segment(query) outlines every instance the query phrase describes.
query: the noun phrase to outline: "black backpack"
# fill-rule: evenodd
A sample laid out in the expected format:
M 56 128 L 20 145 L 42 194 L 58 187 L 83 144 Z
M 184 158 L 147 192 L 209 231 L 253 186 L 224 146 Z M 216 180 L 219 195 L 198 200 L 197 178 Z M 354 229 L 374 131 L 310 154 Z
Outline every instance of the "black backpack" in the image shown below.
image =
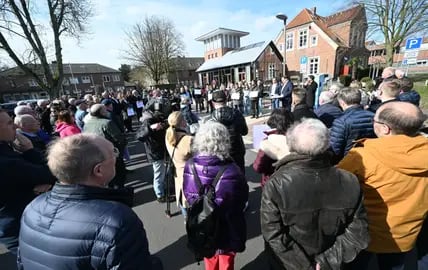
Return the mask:
M 188 247 L 194 254 L 197 262 L 201 261 L 204 257 L 207 258 L 214 256 L 218 247 L 217 240 L 220 233 L 220 225 L 219 210 L 214 200 L 216 199 L 215 190 L 216 186 L 227 167 L 225 164 L 221 167 L 211 185 L 202 185 L 199 177 L 196 171 L 193 159 L 189 159 L 190 166 L 194 176 L 194 180 L 198 188 L 199 198 L 189 208 L 187 216 L 186 228 L 188 239 Z

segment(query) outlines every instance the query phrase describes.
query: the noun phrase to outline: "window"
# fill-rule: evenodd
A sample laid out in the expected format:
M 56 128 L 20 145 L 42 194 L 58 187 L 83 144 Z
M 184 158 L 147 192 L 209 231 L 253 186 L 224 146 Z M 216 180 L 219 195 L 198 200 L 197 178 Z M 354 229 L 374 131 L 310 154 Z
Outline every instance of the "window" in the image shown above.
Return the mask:
M 299 31 L 299 48 L 305 48 L 307 47 L 308 37 L 308 30 L 306 29 L 304 29 Z
M 210 53 L 209 55 L 208 53 L 208 59 L 212 58 L 211 57 Z
M 103 75 L 103 82 L 110 82 L 111 80 L 109 75 Z
M 317 46 L 318 36 L 316 35 L 312 35 L 310 38 L 311 43 L 311 47 L 313 47 Z
M 218 55 L 216 51 L 215 56 L 216 58 Z
M 83 76 L 81 77 L 82 83 L 91 83 L 91 78 L 88 76 Z
M 286 43 L 286 48 L 287 52 L 289 50 L 293 50 L 294 40 L 294 33 L 292 32 L 293 33 L 289 33 L 287 34 Z
M 319 72 L 319 57 L 310 57 L 309 59 L 308 57 L 309 63 L 309 74 L 318 74 Z
M 73 84 L 79 84 L 78 78 L 74 77 L 70 77 L 72 78 L 69 78 L 70 83 Z
M 283 52 L 284 46 L 284 44 L 279 44 L 279 51 L 282 52 Z
M 118 75 L 113 75 L 113 81 L 117 82 L 120 81 L 120 76 Z
M 32 87 L 37 87 L 38 86 L 37 82 L 33 79 L 30 79 L 28 82 L 29 86 Z
M 275 64 L 269 64 L 268 69 L 268 79 L 271 79 L 275 77 Z

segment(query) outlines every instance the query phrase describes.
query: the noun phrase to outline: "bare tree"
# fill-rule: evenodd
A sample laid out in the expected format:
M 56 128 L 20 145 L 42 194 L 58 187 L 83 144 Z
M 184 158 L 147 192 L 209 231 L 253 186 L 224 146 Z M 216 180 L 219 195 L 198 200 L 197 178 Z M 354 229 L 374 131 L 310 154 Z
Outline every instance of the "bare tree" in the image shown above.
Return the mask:
M 61 39 L 64 35 L 79 39 L 81 34 L 85 33 L 88 20 L 92 15 L 92 5 L 90 0 L 47 0 L 41 1 L 19 0 L 0 0 L 0 49 L 3 49 L 16 64 L 20 68 L 27 74 L 32 76 L 41 88 L 47 91 L 51 97 L 55 97 L 59 95 L 63 79 L 63 65 Z M 8 37 L 18 40 L 27 46 L 28 50 L 27 58 L 14 48 Z M 50 44 L 53 44 L 55 59 L 51 65 L 47 55 Z M 49 25 L 44 24 L 37 19 L 42 17 L 42 12 L 47 12 L 49 21 Z M 28 65 L 32 62 L 37 65 Z
M 182 54 L 184 50 L 184 45 L 181 34 L 176 30 L 174 24 L 167 18 L 153 16 L 151 17 L 146 17 L 143 22 L 135 24 L 130 31 L 126 32 L 129 48 L 126 53 L 126 57 L 137 65 L 144 67 L 144 70 L 147 70 L 151 78 L 158 84 L 164 74 L 171 72 L 174 66 L 172 60 L 172 59 Z
M 396 47 L 401 45 L 406 38 L 412 35 L 426 31 L 426 26 L 428 22 L 428 1 L 424 0 L 361 0 L 360 3 L 365 5 L 368 21 L 369 30 L 372 32 L 379 32 L 383 34 L 386 51 L 386 65 L 392 65 L 394 52 Z

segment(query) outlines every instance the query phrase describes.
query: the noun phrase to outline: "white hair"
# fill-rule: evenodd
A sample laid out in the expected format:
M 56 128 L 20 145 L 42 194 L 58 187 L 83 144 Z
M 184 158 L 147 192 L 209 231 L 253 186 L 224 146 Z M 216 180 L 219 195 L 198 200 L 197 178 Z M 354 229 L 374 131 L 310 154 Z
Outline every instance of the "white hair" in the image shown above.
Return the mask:
M 17 117 L 19 115 L 30 114 L 34 114 L 34 112 L 32 108 L 26 105 L 18 105 L 16 108 L 15 106 L 14 113 Z
M 305 119 L 301 122 L 296 124 L 289 129 L 287 133 L 287 143 L 291 152 L 295 152 L 299 154 L 314 156 L 324 153 L 329 147 L 329 130 L 321 121 L 317 119 L 309 118 L 310 119 Z
M 329 91 L 322 91 L 319 97 L 319 104 L 322 105 L 327 103 L 331 103 L 334 100 L 335 96 L 333 92 Z
M 20 128 L 21 128 L 27 124 L 32 121 L 36 121 L 36 120 L 32 115 L 28 114 L 23 114 L 21 115 L 17 115 L 14 119 L 14 124 Z
M 192 148 L 194 154 L 197 154 L 211 156 L 216 156 L 222 160 L 230 158 L 230 137 L 229 133 L 227 129 L 223 124 L 216 122 L 212 121 L 208 121 L 200 126 L 200 127 L 194 138 Z
M 343 89 L 343 85 L 337 82 L 333 82 L 329 85 L 328 90 L 331 92 L 336 95 L 337 95 L 337 94 L 341 89 L 342 87 Z
M 95 165 L 105 160 L 106 158 L 106 154 L 104 149 L 100 149 L 98 142 L 105 139 L 94 134 L 76 134 L 78 135 L 69 136 L 55 141 L 49 146 L 47 158 L 49 168 L 54 176 L 65 183 L 74 184 L 87 180 L 91 173 Z

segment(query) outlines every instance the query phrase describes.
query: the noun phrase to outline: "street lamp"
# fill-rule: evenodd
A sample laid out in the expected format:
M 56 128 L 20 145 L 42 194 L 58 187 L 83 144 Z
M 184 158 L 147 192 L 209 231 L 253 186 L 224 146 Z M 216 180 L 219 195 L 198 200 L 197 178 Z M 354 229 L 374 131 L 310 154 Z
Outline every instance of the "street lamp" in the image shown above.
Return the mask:
M 284 38 L 284 44 L 283 51 L 284 49 L 283 66 L 283 76 L 285 76 L 286 64 L 286 38 L 287 40 L 286 33 L 286 25 L 288 17 L 284 14 L 282 13 L 278 13 L 276 16 L 276 18 L 283 21 L 283 25 L 284 29 L 283 28 Z

